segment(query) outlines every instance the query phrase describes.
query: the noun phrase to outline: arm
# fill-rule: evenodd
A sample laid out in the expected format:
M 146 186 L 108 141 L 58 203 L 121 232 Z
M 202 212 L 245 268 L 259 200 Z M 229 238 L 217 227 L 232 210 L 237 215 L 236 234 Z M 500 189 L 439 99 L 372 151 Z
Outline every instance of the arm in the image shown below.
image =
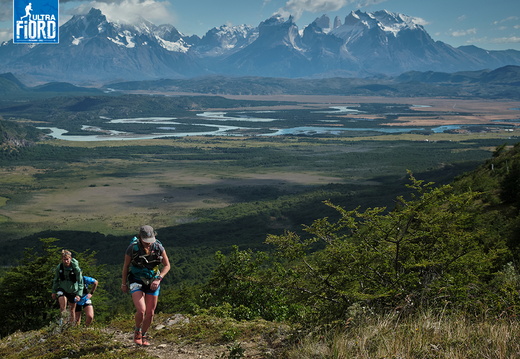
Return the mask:
M 76 277 L 76 281 L 74 285 L 74 294 L 76 294 L 77 300 L 83 296 L 84 284 L 83 274 L 78 262 L 77 259 L 73 258 L 71 260 L 71 265 L 74 270 Z
M 131 257 L 127 254 L 125 254 L 124 265 L 123 264 L 122 275 L 122 281 L 121 288 L 123 292 L 127 292 L 128 290 L 127 282 L 128 272 L 129 266 L 131 261 Z
M 94 280 L 94 282 L 92 284 L 91 290 L 89 291 L 91 295 L 93 295 L 95 291 L 96 290 L 98 285 L 98 281 L 96 280 Z
M 162 262 L 163 266 L 160 272 L 160 276 L 163 277 L 168 273 L 171 267 L 168 256 L 167 255 L 165 250 L 164 250 L 161 255 L 162 257 Z
M 76 273 L 76 294 L 78 298 L 81 298 L 83 296 L 84 284 L 83 274 L 82 273 L 80 268 L 79 272 Z
M 151 289 L 154 290 L 158 288 L 162 279 L 169 271 L 171 267 L 168 256 L 167 255 L 165 249 L 161 254 L 162 258 L 162 262 L 163 266 L 158 277 L 153 281 L 151 285 Z
M 86 295 L 88 299 L 90 299 L 94 293 L 98 285 L 98 281 L 92 278 L 91 279 L 90 283 L 91 285 L 90 290 L 89 290 L 87 295 Z

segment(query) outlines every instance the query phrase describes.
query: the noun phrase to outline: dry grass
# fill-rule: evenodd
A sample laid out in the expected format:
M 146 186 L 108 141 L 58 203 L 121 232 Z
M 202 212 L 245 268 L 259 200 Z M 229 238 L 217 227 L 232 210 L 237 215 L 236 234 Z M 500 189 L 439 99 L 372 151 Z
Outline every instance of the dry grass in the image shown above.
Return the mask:
M 371 358 L 398 358 L 402 359 L 425 358 L 465 359 L 470 358 L 511 359 L 520 357 L 520 325 L 518 320 L 494 320 L 479 321 L 461 317 L 451 318 L 429 313 L 413 318 L 409 318 L 403 321 L 396 315 L 365 320 L 353 328 L 349 328 L 322 336 L 313 336 L 303 341 L 296 347 L 288 352 L 287 359 L 326 358 L 342 359 Z
M 175 168 L 170 163 L 158 161 L 153 163 L 108 159 L 101 160 L 69 164 L 64 177 L 47 179 L 35 177 L 43 171 L 27 166 L 12 167 L 0 169 L 0 183 L 6 187 L 11 184 L 25 188 L 34 188 L 29 196 L 13 199 L 12 195 L 0 196 L 0 222 L 9 223 L 13 231 L 19 237 L 44 229 L 96 231 L 107 234 L 121 234 L 132 233 L 135 229 L 135 223 L 149 222 L 160 228 L 191 220 L 193 209 L 219 208 L 229 206 L 235 199 L 217 189 L 245 185 L 278 185 L 282 182 L 288 186 L 315 185 L 342 182 L 341 178 L 324 175 L 310 171 L 266 170 L 257 173 L 248 168 L 236 168 L 231 172 L 225 165 L 217 168 L 202 166 L 179 165 Z M 133 174 L 128 176 L 114 176 L 113 173 L 126 171 Z

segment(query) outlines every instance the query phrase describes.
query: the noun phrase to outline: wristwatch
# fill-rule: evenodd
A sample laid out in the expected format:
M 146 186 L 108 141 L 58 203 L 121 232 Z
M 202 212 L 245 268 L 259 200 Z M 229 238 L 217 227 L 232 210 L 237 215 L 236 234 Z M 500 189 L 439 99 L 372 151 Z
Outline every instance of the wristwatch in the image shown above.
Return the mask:
M 155 277 L 157 278 L 155 279 L 160 279 L 158 280 L 162 281 L 163 277 L 159 275 Z

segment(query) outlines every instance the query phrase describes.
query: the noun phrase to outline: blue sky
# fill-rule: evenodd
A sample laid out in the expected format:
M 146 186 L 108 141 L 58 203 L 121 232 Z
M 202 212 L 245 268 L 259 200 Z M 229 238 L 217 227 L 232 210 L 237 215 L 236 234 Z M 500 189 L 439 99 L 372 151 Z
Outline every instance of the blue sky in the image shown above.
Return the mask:
M 463 45 L 473 45 L 489 50 L 520 49 L 520 0 L 514 0 L 326 0 L 101 0 L 93 1 L 61 0 L 60 5 L 60 23 L 68 20 L 74 14 L 84 14 L 92 7 L 100 8 L 110 18 L 131 22 L 137 14 L 156 24 L 168 23 L 173 25 L 181 32 L 187 35 L 195 34 L 202 36 L 211 28 L 227 24 L 235 25 L 246 24 L 255 26 L 278 12 L 287 18 L 292 13 L 300 30 L 319 16 L 326 14 L 333 18 L 338 15 L 343 21 L 347 14 L 354 10 L 369 12 L 384 10 L 401 13 L 418 19 L 432 38 L 456 47 Z M 12 39 L 12 0 L 0 0 L 0 41 Z M 13 0 L 26 2 L 31 0 Z

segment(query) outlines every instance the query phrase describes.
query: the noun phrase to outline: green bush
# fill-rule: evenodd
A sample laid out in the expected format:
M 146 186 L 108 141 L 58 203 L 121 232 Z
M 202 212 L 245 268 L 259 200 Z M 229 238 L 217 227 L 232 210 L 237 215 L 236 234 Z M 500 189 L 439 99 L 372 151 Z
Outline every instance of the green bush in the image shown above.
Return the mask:
M 510 265 L 503 271 L 504 259 L 510 257 L 507 241 L 497 237 L 489 224 L 482 220 L 483 206 L 480 193 L 469 191 L 458 192 L 450 185 L 438 186 L 418 180 L 411 176 L 410 195 L 398 197 L 393 211 L 383 207 L 348 210 L 328 202 L 339 214 L 339 219 L 331 220 L 327 218 L 318 219 L 304 229 L 310 235 L 304 237 L 289 231 L 281 235 L 269 235 L 266 242 L 275 246 L 275 253 L 240 251 L 236 248 L 228 257 L 218 254 L 219 264 L 210 281 L 209 303 L 218 304 L 224 301 L 231 304 L 233 317 L 248 319 L 255 316 L 272 319 L 291 318 L 301 320 L 304 316 L 307 321 L 331 322 L 348 319 L 354 307 L 383 312 L 393 310 L 408 312 L 421 308 L 437 308 L 476 314 L 493 311 L 497 314 L 506 309 L 516 308 L 520 302 L 513 294 L 519 287 L 514 266 Z

